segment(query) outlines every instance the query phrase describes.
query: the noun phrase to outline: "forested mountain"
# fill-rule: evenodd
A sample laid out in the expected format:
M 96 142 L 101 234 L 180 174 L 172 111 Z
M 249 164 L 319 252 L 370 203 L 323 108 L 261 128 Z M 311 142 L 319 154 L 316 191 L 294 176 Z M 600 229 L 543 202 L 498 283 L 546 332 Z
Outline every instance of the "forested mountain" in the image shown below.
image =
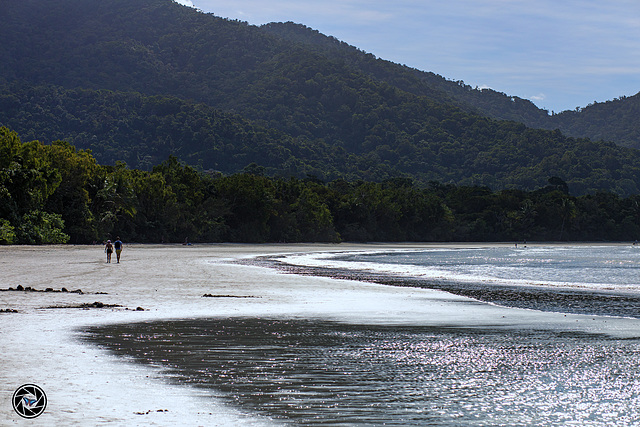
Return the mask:
M 593 103 L 584 108 L 579 108 L 575 110 L 562 112 L 551 117 L 551 127 L 558 128 L 568 135 L 587 137 L 594 140 L 608 140 L 613 141 L 620 145 L 640 149 L 640 93 L 630 97 L 621 97 L 614 100 L 601 103 Z
M 0 28 L 0 124 L 19 132 L 23 139 L 66 140 L 80 149 L 91 149 L 100 163 L 111 164 L 123 159 L 129 166 L 148 170 L 171 155 L 202 169 L 233 173 L 250 166 L 274 175 L 305 177 L 308 173 L 325 180 L 340 178 L 379 181 L 399 176 L 410 177 L 424 185 L 433 180 L 491 187 L 532 189 L 544 186 L 550 176 L 562 177 L 575 195 L 606 189 L 623 195 L 638 194 L 640 187 L 640 152 L 605 143 L 567 137 L 560 132 L 531 129 L 515 121 L 543 126 L 554 118 L 527 101 L 484 89 L 480 91 L 435 75 L 385 61 L 302 26 L 289 23 L 257 27 L 205 14 L 167 0 L 59 0 L 52 2 L 25 0 L 18 2 L 0 2 L 3 24 Z
M 62 142 L 45 145 L 37 141 L 22 142 L 15 132 L 0 126 L 0 244 L 89 243 L 121 235 L 131 242 L 185 242 L 212 242 L 387 241 L 486 241 L 553 240 L 634 240 L 640 235 L 640 195 L 623 198 L 609 192 L 577 197 L 569 195 L 566 183 L 555 176 L 543 187 L 534 191 L 508 190 L 493 192 L 485 187 L 469 187 L 433 183 L 420 188 L 407 179 L 396 178 L 377 183 L 360 181 L 350 182 L 340 179 L 325 183 L 316 180 L 262 176 L 259 169 L 227 176 L 203 174 L 171 157 L 149 171 L 130 169 L 121 163 L 111 166 L 98 165 L 89 153 Z
M 530 127 L 550 129 L 548 111 L 540 109 L 530 101 L 488 89 L 475 89 L 461 81 L 452 81 L 434 73 L 403 66 L 377 58 L 344 43 L 302 25 L 288 22 L 267 24 L 261 27 L 272 34 L 276 34 L 292 42 L 303 44 L 310 48 L 320 51 L 333 58 L 338 58 L 353 65 L 360 71 L 400 89 L 417 95 L 426 96 L 437 102 L 456 105 L 466 111 L 480 114 L 494 119 L 515 121 L 523 123 Z
M 463 109 L 496 119 L 521 122 L 529 127 L 553 130 L 558 129 L 570 136 L 609 141 L 627 147 L 640 148 L 640 93 L 630 97 L 622 96 L 614 100 L 601 103 L 596 102 L 586 107 L 552 114 L 537 107 L 530 101 L 489 89 L 475 89 L 461 81 L 452 81 L 436 74 L 400 66 L 374 57 L 344 43 L 301 25 L 289 22 L 267 24 L 261 28 L 294 42 L 301 43 L 335 57 L 339 57 L 356 65 L 358 69 L 392 85 L 415 94 L 428 96 L 435 101 L 453 104 Z

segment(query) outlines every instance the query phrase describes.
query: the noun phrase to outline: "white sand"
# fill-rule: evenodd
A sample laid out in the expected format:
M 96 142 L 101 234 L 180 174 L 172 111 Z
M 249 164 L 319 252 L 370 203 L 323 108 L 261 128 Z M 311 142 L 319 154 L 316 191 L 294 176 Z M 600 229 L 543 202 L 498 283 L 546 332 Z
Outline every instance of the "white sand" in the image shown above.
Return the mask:
M 2 352 L 0 375 L 0 425 L 176 425 L 205 426 L 270 425 L 269 420 L 227 405 L 195 388 L 168 384 L 160 369 L 140 366 L 78 341 L 77 330 L 88 325 L 161 319 L 244 316 L 312 318 L 359 323 L 496 327 L 511 329 L 527 328 L 600 332 L 622 337 L 638 335 L 640 324 L 638 320 L 548 313 L 499 307 L 433 290 L 393 287 L 334 279 L 283 274 L 271 269 L 230 264 L 229 260 L 266 254 L 361 250 L 383 250 L 406 247 L 417 248 L 421 245 L 342 245 L 126 245 L 121 264 L 106 264 L 101 246 L 0 247 L 0 289 L 21 286 L 39 289 L 80 289 L 85 293 L 0 292 L 0 309 L 16 309 L 20 313 L 0 313 L 0 348 Z M 24 383 L 35 383 L 46 391 L 48 403 L 45 413 L 33 420 L 21 419 L 11 407 L 11 395 Z M 85 309 L 44 307 L 76 305 L 95 301 L 124 306 L 120 308 Z M 241 296 L 250 298 L 202 298 L 204 294 Z M 143 307 L 146 311 L 135 311 L 136 307 Z

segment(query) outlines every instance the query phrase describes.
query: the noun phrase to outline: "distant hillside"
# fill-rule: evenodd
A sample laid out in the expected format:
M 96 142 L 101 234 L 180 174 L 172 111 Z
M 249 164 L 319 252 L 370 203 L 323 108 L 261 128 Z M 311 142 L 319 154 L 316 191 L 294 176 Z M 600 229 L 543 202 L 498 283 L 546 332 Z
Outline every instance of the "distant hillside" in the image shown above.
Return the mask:
M 147 170 L 174 155 L 193 165 L 228 173 L 240 171 L 248 164 L 258 162 L 272 173 L 281 172 L 284 164 L 294 176 L 310 173 L 295 157 L 297 145 L 292 137 L 278 131 L 265 129 L 235 115 L 222 112 L 204 104 L 197 104 L 174 97 L 152 96 L 103 90 L 95 91 L 84 89 L 66 90 L 60 87 L 28 87 L 20 89 L 14 86 L 0 90 L 0 123 L 10 123 L 13 128 L 22 132 L 26 141 L 39 139 L 46 134 L 47 141 L 64 140 L 76 146 L 91 150 L 93 155 L 100 163 L 107 164 L 123 161 L 130 165 Z M 323 147 L 322 151 L 337 158 L 330 147 Z
M 434 73 L 414 69 L 377 58 L 343 42 L 302 25 L 288 22 L 286 23 L 272 23 L 261 26 L 264 30 L 294 43 L 303 44 L 333 58 L 338 58 L 352 65 L 360 71 L 403 90 L 418 95 L 427 96 L 433 101 L 455 105 L 467 111 L 481 114 L 495 119 L 521 122 L 530 127 L 548 127 L 549 112 L 535 106 L 531 101 L 511 96 L 489 89 L 475 89 L 461 81 L 452 81 Z
M 531 127 L 552 130 L 559 129 L 569 136 L 598 140 L 611 141 L 626 147 L 640 148 L 640 94 L 629 97 L 621 97 L 617 99 L 551 115 L 547 110 L 540 109 L 530 101 L 489 89 L 475 89 L 461 81 L 451 81 L 439 75 L 406 67 L 376 58 L 332 37 L 329 37 L 302 25 L 289 22 L 268 24 L 260 27 L 271 33 L 293 42 L 304 44 L 328 55 L 349 61 L 360 70 L 403 90 L 419 95 L 427 96 L 434 101 L 453 104 L 463 109 L 496 119 L 516 121 Z
M 101 164 L 124 160 L 132 167 L 147 168 L 171 154 L 201 168 L 231 173 L 249 167 L 264 167 L 268 174 L 373 180 L 404 176 L 425 184 L 432 180 L 504 188 L 534 189 L 545 185 L 549 177 L 557 176 L 565 180 L 576 195 L 605 188 L 626 195 L 640 190 L 640 158 L 637 151 L 582 139 L 568 138 L 559 132 L 530 129 L 516 122 L 545 121 L 547 114 L 529 102 L 492 91 L 475 90 L 463 84 L 385 61 L 300 25 L 288 23 L 257 27 L 208 15 L 167 0 L 59 0 L 55 2 L 26 1 L 1 3 L 0 54 L 7 65 L 0 68 L 0 123 L 20 133 L 23 139 L 50 141 L 63 138 L 80 148 L 91 148 Z M 513 121 L 499 121 L 487 117 L 507 118 Z
M 591 104 L 584 108 L 571 111 L 566 111 L 553 116 L 551 121 L 552 125 L 561 130 L 568 135 L 587 137 L 594 140 L 606 140 L 613 141 L 620 145 L 640 149 L 640 93 L 630 97 L 622 97 L 608 102 Z

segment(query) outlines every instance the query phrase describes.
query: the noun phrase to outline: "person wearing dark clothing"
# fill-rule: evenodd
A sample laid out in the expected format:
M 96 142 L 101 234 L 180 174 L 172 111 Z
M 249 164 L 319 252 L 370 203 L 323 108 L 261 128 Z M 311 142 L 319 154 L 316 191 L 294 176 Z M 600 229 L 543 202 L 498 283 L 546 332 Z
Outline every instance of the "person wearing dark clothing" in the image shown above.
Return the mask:
M 113 246 L 110 240 L 107 240 L 105 247 L 105 250 L 107 261 L 105 262 L 109 263 L 111 262 L 111 258 L 113 251 Z
M 117 263 L 119 263 L 120 262 L 120 258 L 123 247 L 123 243 L 121 242 L 120 237 L 117 237 L 115 243 L 114 241 L 114 246 L 117 258 Z

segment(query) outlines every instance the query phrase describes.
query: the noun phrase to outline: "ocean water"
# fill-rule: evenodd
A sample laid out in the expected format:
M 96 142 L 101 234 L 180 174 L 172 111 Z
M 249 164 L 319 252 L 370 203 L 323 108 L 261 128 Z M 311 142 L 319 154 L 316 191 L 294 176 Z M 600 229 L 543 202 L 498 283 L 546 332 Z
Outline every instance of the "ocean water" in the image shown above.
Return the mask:
M 637 338 L 621 339 L 602 334 L 546 330 L 529 330 L 350 324 L 310 319 L 251 318 L 241 317 L 159 321 L 90 327 L 85 331 L 83 339 L 140 363 L 163 367 L 168 381 L 209 390 L 212 396 L 283 424 L 310 425 L 522 426 L 615 426 L 640 425 L 640 330 Z M 640 251 L 631 246 L 447 249 L 328 255 L 297 258 L 297 263 L 332 265 L 344 275 L 350 268 L 387 278 L 385 282 L 457 289 L 481 295 L 486 288 L 490 301 L 509 295 L 525 300 L 532 295 L 545 295 L 533 308 L 552 311 L 581 312 L 595 315 L 639 317 L 632 304 L 640 297 L 638 281 Z
M 421 327 L 389 327 L 345 324 L 306 320 L 233 319 L 200 319 L 97 327 L 89 329 L 87 339 L 120 354 L 132 357 L 139 362 L 164 367 L 167 377 L 181 384 L 211 389 L 211 394 L 243 409 L 265 415 L 281 422 L 305 425 L 410 425 L 465 426 L 636 425 L 640 420 L 640 340 L 613 340 L 602 336 L 531 331 L 515 335 L 493 330 L 463 330 Z
M 335 257 L 338 259 L 362 265 L 391 265 L 395 267 L 392 271 L 401 271 L 409 275 L 426 278 L 437 278 L 443 281 L 489 285 L 530 286 L 625 292 L 640 294 L 640 246 L 628 245 L 592 246 L 544 246 L 528 247 L 522 245 L 518 247 L 499 247 L 444 249 L 432 249 L 416 251 L 399 251 L 379 253 L 365 253 Z
M 347 254 L 321 255 L 317 254 L 295 255 L 282 258 L 282 262 L 309 266 L 317 274 L 332 275 L 400 286 L 414 286 L 441 290 L 504 306 L 565 313 L 604 315 L 640 318 L 640 245 L 609 245 L 541 246 L 529 247 L 521 246 L 495 246 L 472 248 L 442 248 Z

